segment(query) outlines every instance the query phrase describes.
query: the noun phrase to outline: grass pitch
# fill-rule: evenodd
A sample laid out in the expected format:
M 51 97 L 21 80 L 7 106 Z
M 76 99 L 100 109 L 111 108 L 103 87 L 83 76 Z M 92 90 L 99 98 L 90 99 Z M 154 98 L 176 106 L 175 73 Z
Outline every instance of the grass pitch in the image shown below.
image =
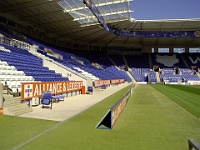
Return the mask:
M 180 92 L 177 91 L 173 94 L 169 94 L 175 90 L 182 90 L 183 87 L 169 87 L 165 85 L 137 85 L 134 90 L 133 94 L 118 120 L 116 124 L 112 130 L 94 129 L 97 124 L 107 112 L 109 108 L 113 106 L 130 87 L 125 88 L 101 102 L 62 124 L 26 144 L 19 149 L 29 150 L 33 149 L 34 150 L 61 150 L 65 149 L 76 150 L 105 150 L 109 149 L 114 150 L 131 150 L 135 149 L 144 150 L 148 149 L 157 150 L 167 150 L 172 149 L 181 150 L 188 149 L 187 140 L 190 138 L 194 139 L 200 143 L 200 119 L 188 111 L 189 109 L 184 108 L 181 104 L 177 103 Z M 2 116 L 0 118 L 0 150 L 10 149 L 18 145 L 22 142 L 28 140 L 32 137 L 49 128 L 58 124 L 59 122 L 22 118 Z M 18 129 L 12 124 L 16 122 L 14 121 L 20 122 Z M 189 95 L 194 94 L 192 97 L 199 94 L 195 94 L 193 92 L 187 91 Z M 185 106 L 191 106 L 191 101 L 189 100 L 186 104 Z M 18 137 L 21 140 L 11 140 Z M 196 114 L 200 113 L 200 108 L 199 111 L 195 110 Z M 12 127 L 7 126 L 8 122 Z M 168 93 L 164 93 L 163 91 L 168 91 Z M 170 95 L 174 95 L 173 99 Z M 7 145 L 12 145 L 9 147 L 5 146 Z
M 178 104 L 193 114 L 199 118 L 200 118 L 200 86 L 184 85 L 152 85 L 154 88 L 158 90 L 165 95 Z

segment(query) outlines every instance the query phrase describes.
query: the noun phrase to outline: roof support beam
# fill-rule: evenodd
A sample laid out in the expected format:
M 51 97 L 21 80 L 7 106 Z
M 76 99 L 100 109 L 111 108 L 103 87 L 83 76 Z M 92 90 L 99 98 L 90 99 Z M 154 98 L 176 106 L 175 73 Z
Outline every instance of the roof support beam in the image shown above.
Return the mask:
M 190 46 L 194 39 L 194 38 L 188 42 L 188 46 Z
M 128 43 L 129 38 L 128 36 L 124 42 L 124 45 L 126 45 L 127 41 Z
M 43 31 L 50 33 L 54 33 L 61 32 L 66 30 L 75 29 L 73 28 L 77 29 L 76 28 L 80 26 L 78 25 L 74 25 L 72 26 L 65 26 L 64 28 L 62 27 L 58 27 L 45 30 Z
M 87 34 L 82 35 L 77 38 L 75 38 L 75 41 L 78 41 L 85 38 L 85 37 L 89 37 L 90 35 L 95 33 L 96 34 L 101 31 L 103 30 L 101 29 L 99 29 L 95 31 L 93 29 L 92 32 L 88 32 Z M 91 29 L 86 29 L 89 30 Z
M 181 30 L 182 32 L 187 22 L 186 20 L 183 24 L 182 28 L 181 26 Z
M 111 15 L 118 14 L 129 13 L 133 11 L 127 10 L 123 11 L 120 11 L 108 13 L 102 14 L 102 16 L 110 16 Z M 92 16 L 84 17 L 74 19 L 74 21 L 76 21 L 88 19 L 96 18 L 93 14 Z
M 78 31 L 77 30 L 69 33 L 63 34 L 59 36 L 57 36 L 57 38 L 61 38 L 67 35 L 68 37 L 70 33 L 72 35 L 78 32 L 83 32 L 81 31 L 90 30 L 91 32 L 91 28 L 82 28 Z M 90 32 L 88 35 L 91 34 Z M 75 38 L 74 40 L 76 41 Z M 79 35 L 79 37 L 80 37 L 80 36 Z
M 110 40 L 110 41 L 106 43 L 106 47 L 107 46 L 119 36 L 116 35 L 115 37 Z
M 132 0 L 118 0 L 110 2 L 102 3 L 95 4 L 96 7 L 104 6 L 107 5 L 116 4 L 120 3 L 134 1 Z M 84 5 L 83 7 L 79 7 L 70 9 L 71 10 L 64 9 L 64 12 L 71 12 L 80 10 L 88 8 L 88 7 Z
M 164 30 L 163 29 L 164 20 L 161 25 L 160 31 Z
M 174 39 L 171 43 L 170 45 L 173 46 L 177 39 L 178 38 L 174 38 Z
M 133 26 L 133 30 L 134 32 L 136 28 L 139 23 L 139 22 L 138 20 L 135 24 L 134 28 Z
M 89 44 L 93 44 L 96 43 L 103 38 L 107 38 L 105 37 L 110 36 L 110 33 L 106 32 L 106 33 L 99 36 L 97 37 L 99 38 L 93 38 L 95 39 L 91 40 Z
M 65 30 L 69 30 L 75 28 L 80 27 L 84 28 L 90 26 L 95 26 L 95 27 L 100 24 L 97 22 L 95 23 L 91 23 L 87 24 L 79 25 L 68 26 L 63 28 L 53 28 L 45 30 L 45 32 L 51 33 L 55 33 L 64 31 Z M 116 19 L 111 21 L 107 21 L 107 23 L 110 23 L 124 21 L 128 19 L 126 18 L 124 19 Z M 46 23 L 49 24 L 51 23 Z

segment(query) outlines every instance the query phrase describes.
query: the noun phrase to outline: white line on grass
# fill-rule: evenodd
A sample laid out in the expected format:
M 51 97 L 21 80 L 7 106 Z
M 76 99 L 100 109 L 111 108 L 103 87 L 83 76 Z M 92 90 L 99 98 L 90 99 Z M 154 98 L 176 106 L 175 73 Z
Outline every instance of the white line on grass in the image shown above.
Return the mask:
M 74 117 L 81 113 L 87 109 L 89 108 L 87 108 L 74 115 L 70 117 L 59 123 L 48 129 L 33 137 L 26 141 L 25 141 L 13 148 L 12 149 L 12 150 L 16 150 L 22 147 L 32 141 L 36 139 L 46 133 L 52 130 L 61 125 L 73 117 Z
M 95 104 L 90 106 L 91 107 L 86 108 L 74 115 L 70 117 L 59 123 L 48 129 L 33 137 L 26 141 L 25 141 L 13 148 L 12 149 L 12 150 L 16 150 L 20 148 L 34 140 L 46 133 L 52 130 L 61 125 L 73 117 L 74 117 L 86 110 L 95 105 L 99 103 L 105 99 L 107 98 L 106 96 L 104 99 Z M 112 95 L 127 87 L 126 85 L 125 87 L 124 87 L 121 89 L 108 96 L 108 97 Z

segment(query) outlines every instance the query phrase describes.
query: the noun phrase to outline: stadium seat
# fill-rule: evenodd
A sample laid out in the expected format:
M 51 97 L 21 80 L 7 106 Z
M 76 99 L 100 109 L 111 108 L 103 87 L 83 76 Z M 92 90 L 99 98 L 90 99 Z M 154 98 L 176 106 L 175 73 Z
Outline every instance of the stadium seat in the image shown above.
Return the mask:
M 44 108 L 44 105 L 50 105 L 50 109 L 52 109 L 52 94 L 49 92 L 45 92 L 43 95 L 41 100 L 42 108 Z
M 101 87 L 101 88 L 106 90 L 106 85 L 104 83 Z
M 51 96 L 53 97 L 51 98 L 57 102 L 59 102 L 61 100 L 65 101 L 64 100 L 64 96 L 61 94 L 56 94 L 55 96 Z
M 92 86 L 88 86 L 87 93 L 89 94 L 93 94 L 93 87 Z

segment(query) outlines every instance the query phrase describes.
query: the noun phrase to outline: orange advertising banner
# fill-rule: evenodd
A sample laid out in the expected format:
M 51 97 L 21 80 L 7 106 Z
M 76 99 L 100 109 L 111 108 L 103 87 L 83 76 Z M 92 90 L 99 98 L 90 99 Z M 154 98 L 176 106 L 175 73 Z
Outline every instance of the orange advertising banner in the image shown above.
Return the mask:
M 113 79 L 112 81 L 111 79 L 111 84 L 115 84 L 118 83 L 119 84 L 124 82 L 124 79 Z
M 75 91 L 79 91 L 82 90 L 83 84 L 83 82 L 81 81 L 68 81 L 66 82 L 28 82 L 22 83 L 22 91 L 21 96 L 22 100 L 26 100 L 30 99 L 34 97 L 41 97 L 42 93 L 49 91 L 53 94 L 58 94 L 71 92 Z
M 111 79 L 111 84 L 114 84 L 119 83 L 119 79 L 113 79 L 112 81 Z
M 109 85 L 110 84 L 110 80 L 95 80 L 94 83 L 94 87 L 99 87 L 105 84 L 105 85 Z
M 120 79 L 120 83 L 124 83 L 124 79 Z
M 127 99 L 128 100 L 130 96 L 126 97 L 128 96 L 123 97 L 111 110 L 112 112 L 112 126 L 114 126 L 118 118 L 122 112 L 122 111 L 127 103 Z

